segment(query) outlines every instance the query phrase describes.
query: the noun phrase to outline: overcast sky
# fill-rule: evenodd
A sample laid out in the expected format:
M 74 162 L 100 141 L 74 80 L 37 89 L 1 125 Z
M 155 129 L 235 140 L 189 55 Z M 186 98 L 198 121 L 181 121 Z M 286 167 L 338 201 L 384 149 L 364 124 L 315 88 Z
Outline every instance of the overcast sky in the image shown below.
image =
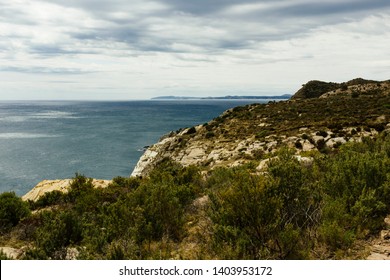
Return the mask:
M 158 95 L 207 96 L 240 95 L 269 95 L 293 93 L 304 83 L 314 79 L 328 81 L 342 82 L 358 77 L 380 80 L 390 80 L 390 0 L 384 0 L 141 0 L 0 0 L 0 99 L 122 99 L 146 99 Z

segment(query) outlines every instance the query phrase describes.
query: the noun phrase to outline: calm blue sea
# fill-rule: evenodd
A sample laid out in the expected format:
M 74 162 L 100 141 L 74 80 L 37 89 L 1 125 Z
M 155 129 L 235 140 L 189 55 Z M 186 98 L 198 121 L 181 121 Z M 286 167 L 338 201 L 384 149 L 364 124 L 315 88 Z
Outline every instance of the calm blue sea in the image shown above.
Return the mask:
M 91 177 L 103 179 L 111 179 L 116 176 L 129 176 L 141 155 L 143 146 L 154 144 L 163 135 L 173 130 L 206 122 L 216 117 L 228 108 L 262 101 L 248 100 L 203 100 L 163 101 L 151 100 L 149 101 L 105 102 L 42 101 L 32 102 L 0 102 L 0 192 L 13 191 L 19 195 L 23 195 L 39 182 L 45 179 L 51 179 L 72 178 L 76 172 Z

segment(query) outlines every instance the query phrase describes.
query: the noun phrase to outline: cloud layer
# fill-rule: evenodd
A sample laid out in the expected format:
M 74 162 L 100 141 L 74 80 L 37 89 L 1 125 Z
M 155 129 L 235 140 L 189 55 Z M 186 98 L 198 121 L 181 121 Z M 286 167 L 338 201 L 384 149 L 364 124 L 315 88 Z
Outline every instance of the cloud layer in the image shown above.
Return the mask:
M 113 0 L 109 1 L 85 0 L 33 0 L 0 1 L 0 99 L 50 99 L 54 98 L 71 99 L 119 99 L 148 98 L 152 96 L 170 94 L 188 95 L 263 94 L 277 94 L 290 93 L 307 80 L 314 79 L 341 81 L 360 76 L 375 79 L 388 79 L 390 54 L 390 2 L 386 0 L 348 0 L 344 1 L 328 0 L 323 1 L 305 0 L 213 0 L 186 1 L 182 0 Z

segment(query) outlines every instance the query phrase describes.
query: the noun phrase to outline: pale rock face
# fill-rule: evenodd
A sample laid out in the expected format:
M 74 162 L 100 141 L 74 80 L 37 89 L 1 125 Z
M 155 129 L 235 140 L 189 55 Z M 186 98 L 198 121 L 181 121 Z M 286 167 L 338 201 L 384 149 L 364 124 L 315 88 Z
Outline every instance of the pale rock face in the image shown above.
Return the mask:
M 156 162 L 158 158 L 162 157 L 162 154 L 169 150 L 171 146 L 173 146 L 176 139 L 175 135 L 173 136 L 164 138 L 164 139 L 157 143 L 149 147 L 144 153 L 139 160 L 136 166 L 130 176 L 135 177 L 144 175 L 144 171 L 151 166 Z M 186 131 L 185 129 L 181 134 L 185 133 Z
M 26 194 L 21 198 L 26 201 L 29 200 L 35 201 L 40 197 L 46 193 L 49 192 L 56 190 L 66 193 L 68 190 L 68 188 L 71 183 L 71 179 L 65 179 L 61 180 L 44 180 L 38 184 Z
M 217 166 L 229 166 L 242 164 L 250 160 L 250 156 L 255 156 L 260 152 L 267 154 L 275 152 L 282 146 L 286 146 L 295 149 L 296 142 L 299 141 L 302 145 L 302 151 L 308 151 L 317 150 L 317 144 L 321 141 L 325 141 L 326 145 L 332 149 L 336 143 L 345 144 L 347 140 L 342 137 L 337 137 L 330 131 L 326 131 L 328 135 L 325 137 L 316 135 L 317 131 L 312 131 L 308 127 L 300 128 L 298 135 L 278 135 L 274 134 L 266 136 L 260 143 L 254 135 L 250 135 L 246 138 L 225 138 L 222 134 L 217 137 L 209 138 L 205 137 L 205 128 L 201 125 L 196 127 L 196 132 L 188 136 L 189 129 L 184 129 L 177 133 L 173 132 L 155 144 L 149 147 L 141 157 L 134 170 L 130 176 L 146 176 L 161 159 L 168 158 L 184 166 L 195 165 L 206 165 L 210 168 L 214 168 Z M 348 141 L 359 141 L 362 137 L 367 136 L 371 137 L 378 133 L 373 128 L 370 132 L 362 131 L 352 136 Z M 310 141 L 303 136 L 303 132 L 311 137 Z M 355 129 L 347 127 L 344 131 Z
M 146 166 L 152 163 L 158 154 L 158 152 L 147 149 L 149 150 L 146 150 L 139 160 L 136 166 L 131 175 L 132 176 L 136 177 L 137 176 L 141 176 L 143 171 Z
M 265 160 L 260 161 L 259 165 L 256 168 L 256 170 L 260 172 L 265 171 L 268 167 L 268 165 L 271 159 L 269 158 L 267 159 L 263 159 Z
M 215 161 L 220 159 L 221 152 L 220 148 L 219 150 L 215 150 L 211 151 L 207 157 L 207 160 L 213 160 Z
M 8 258 L 13 259 L 17 259 L 23 254 L 23 250 L 10 247 L 0 247 L 0 251 L 2 251 Z
M 390 229 L 390 216 L 386 217 L 384 221 L 388 229 Z
M 347 142 L 343 137 L 335 137 L 337 138 L 332 138 L 327 141 L 326 144 L 327 146 L 331 148 L 332 147 L 336 144 L 339 143 L 339 144 L 343 144 Z
M 68 192 L 72 179 L 63 179 L 59 180 L 45 180 L 37 184 L 35 187 L 21 198 L 25 201 L 29 200 L 34 201 L 38 200 L 41 196 L 48 192 L 55 191 L 55 190 L 60 191 L 65 193 Z M 92 183 L 95 188 L 104 188 L 108 186 L 112 181 L 110 180 L 106 180 L 94 179 L 93 178 Z
M 294 158 L 296 158 L 302 165 L 307 166 L 311 166 L 313 164 L 314 160 L 314 158 L 310 157 L 304 157 L 299 155 L 295 155 Z
M 184 164 L 185 165 L 189 165 L 194 163 L 192 162 L 203 159 L 206 155 L 205 151 L 201 148 L 195 148 L 190 150 L 188 155 L 184 156 L 182 160 Z
M 324 137 L 322 136 L 321 136 L 316 135 L 312 136 L 312 138 L 315 142 L 316 143 L 317 143 L 322 140 L 324 140 Z
M 278 160 L 279 158 L 278 156 L 274 156 L 276 157 L 269 158 L 262 160 L 256 168 L 256 169 L 258 172 L 262 172 L 266 171 L 269 165 L 270 161 L 274 160 Z M 312 165 L 314 161 L 315 160 L 311 157 L 305 157 L 298 155 L 294 155 L 293 157 L 299 162 L 303 165 L 308 166 Z
M 316 148 L 315 147 L 315 146 L 308 141 L 309 140 L 304 140 L 302 144 L 302 150 L 305 151 L 310 151 Z

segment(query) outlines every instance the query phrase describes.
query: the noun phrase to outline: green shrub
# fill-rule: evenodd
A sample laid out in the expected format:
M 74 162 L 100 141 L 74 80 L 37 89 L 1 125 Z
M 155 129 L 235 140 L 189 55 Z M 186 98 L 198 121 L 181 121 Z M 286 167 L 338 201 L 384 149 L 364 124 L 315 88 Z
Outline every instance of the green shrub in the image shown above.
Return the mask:
M 213 236 L 214 248 L 218 253 L 223 253 L 225 258 L 239 259 L 248 258 L 248 259 L 269 257 L 269 255 L 264 255 L 267 250 L 274 250 L 272 241 L 277 231 L 280 219 L 280 200 L 269 195 L 268 190 L 268 181 L 261 177 L 253 176 L 243 170 L 237 170 L 234 174 L 235 180 L 230 181 L 229 185 L 222 188 L 218 188 L 218 191 L 210 193 L 211 206 L 209 215 L 214 223 L 214 234 Z M 225 243 L 232 255 L 226 256 L 220 249 L 225 250 L 226 248 L 219 246 Z
M 30 215 L 30 210 L 27 202 L 25 202 L 13 192 L 7 192 L 0 194 L 0 232 L 4 232 L 7 231 L 18 224 L 22 220 Z
M 196 128 L 195 127 L 191 127 L 191 129 L 190 127 L 186 133 L 188 135 L 196 133 Z
M 331 221 L 324 223 L 320 226 L 319 230 L 320 240 L 322 241 L 334 252 L 341 249 L 347 249 L 352 245 L 355 240 L 355 235 L 353 230 L 347 230 L 343 227 L 338 224 L 337 221 Z
M 36 232 L 36 244 L 49 258 L 62 259 L 65 257 L 64 252 L 67 246 L 78 244 L 82 238 L 82 222 L 79 215 L 71 211 L 65 211 L 61 212 L 55 211 L 44 211 L 40 213 L 42 224 Z
M 55 191 L 46 192 L 43 196 L 39 197 L 37 201 L 31 203 L 31 207 L 34 209 L 42 208 L 54 205 L 59 204 L 64 202 L 64 196 L 65 196 L 63 192 L 57 190 L 53 190 Z
M 328 134 L 326 131 L 321 130 L 316 133 L 317 136 L 321 136 L 325 138 L 329 135 Z

